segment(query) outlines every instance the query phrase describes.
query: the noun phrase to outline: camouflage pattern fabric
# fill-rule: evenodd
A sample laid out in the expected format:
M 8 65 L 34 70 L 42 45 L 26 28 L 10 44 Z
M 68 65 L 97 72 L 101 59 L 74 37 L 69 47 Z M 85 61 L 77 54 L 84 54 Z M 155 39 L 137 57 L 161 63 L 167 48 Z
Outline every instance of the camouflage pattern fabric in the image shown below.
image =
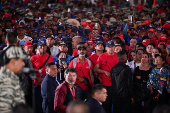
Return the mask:
M 23 92 L 20 86 L 19 81 L 19 77 L 11 71 L 8 69 L 4 67 L 2 67 L 0 71 L 0 112 L 3 113 L 9 113 L 14 106 L 19 103 L 25 103 L 24 93 Z

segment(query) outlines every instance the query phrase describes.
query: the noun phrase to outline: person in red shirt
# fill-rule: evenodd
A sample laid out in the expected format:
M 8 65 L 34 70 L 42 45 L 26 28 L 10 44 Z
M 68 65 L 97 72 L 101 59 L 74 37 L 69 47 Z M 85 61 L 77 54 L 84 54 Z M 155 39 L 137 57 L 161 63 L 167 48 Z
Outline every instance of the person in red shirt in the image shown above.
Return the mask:
M 100 73 L 101 75 L 102 80 L 101 84 L 105 86 L 107 90 L 108 94 L 108 96 L 105 102 L 102 104 L 106 112 L 107 113 L 111 113 L 112 103 L 112 98 L 111 83 L 110 71 L 112 67 L 114 67 L 119 61 L 116 56 L 118 54 L 114 52 L 115 48 L 114 42 L 110 40 L 110 42 L 109 40 L 106 44 L 106 52 L 100 55 L 95 66 L 94 70 L 96 73 Z
M 38 42 L 37 48 L 39 51 L 39 53 L 35 55 L 32 56 L 31 59 L 30 59 L 35 70 L 36 69 L 40 69 L 40 67 L 42 67 L 41 69 L 42 73 L 40 74 L 41 73 L 37 73 L 37 76 L 35 80 L 34 79 L 35 90 L 34 88 L 35 92 L 35 99 L 36 113 L 40 113 L 44 112 L 42 110 L 42 104 L 41 89 L 41 83 L 46 74 L 46 64 L 50 62 L 54 62 L 53 58 L 51 55 L 50 57 L 48 53 L 47 55 L 47 51 L 46 53 L 47 49 L 46 42 L 41 40 L 41 41 Z M 45 65 L 43 67 L 43 65 L 47 59 L 48 58 L 49 56 L 49 58 Z
M 77 78 L 76 83 L 78 84 L 77 88 L 79 93 L 78 94 L 79 99 L 83 99 L 81 100 L 88 99 L 86 100 L 90 99 L 89 91 L 87 90 L 90 90 L 91 86 L 95 85 L 94 84 L 94 78 L 92 72 L 93 66 L 90 60 L 86 58 L 85 57 L 86 51 L 86 47 L 83 45 L 79 45 L 77 49 L 78 49 L 78 56 L 79 54 L 78 58 L 74 58 L 70 63 L 68 67 L 70 68 L 71 67 L 76 69 L 77 71 Z
M 103 53 L 104 49 L 104 43 L 101 41 L 97 41 L 95 45 L 95 53 L 90 56 L 89 58 L 91 61 L 94 67 L 96 65 L 98 57 Z M 96 73 L 93 74 L 96 76 L 93 76 L 97 78 L 101 81 L 100 82 L 102 81 L 100 75 Z

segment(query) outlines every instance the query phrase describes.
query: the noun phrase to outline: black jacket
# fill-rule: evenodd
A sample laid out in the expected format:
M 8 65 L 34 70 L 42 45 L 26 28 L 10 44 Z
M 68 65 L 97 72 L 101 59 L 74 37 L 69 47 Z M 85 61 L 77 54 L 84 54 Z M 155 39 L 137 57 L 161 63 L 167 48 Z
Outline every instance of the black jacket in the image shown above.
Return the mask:
M 131 70 L 125 63 L 121 62 L 117 63 L 113 68 L 112 66 L 111 73 L 111 85 L 113 92 L 112 90 L 113 96 L 127 97 L 131 97 L 132 98 L 134 94 L 133 88 L 132 77 Z
M 98 101 L 96 99 L 92 98 L 87 102 L 89 103 L 87 103 L 90 109 L 90 113 L 106 113 L 102 106 L 103 105 L 100 105 Z
M 57 87 L 58 86 L 59 86 L 58 82 L 56 81 L 56 77 L 53 77 L 47 74 L 42 82 L 41 87 L 41 93 L 43 100 L 42 105 L 43 113 L 56 113 L 54 110 L 54 103 L 55 91 Z

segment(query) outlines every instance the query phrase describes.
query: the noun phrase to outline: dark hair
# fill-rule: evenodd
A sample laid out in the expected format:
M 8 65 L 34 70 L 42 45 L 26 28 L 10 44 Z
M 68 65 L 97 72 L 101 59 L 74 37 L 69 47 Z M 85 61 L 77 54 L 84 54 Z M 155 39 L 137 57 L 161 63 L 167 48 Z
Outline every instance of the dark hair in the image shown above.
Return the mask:
M 156 48 L 153 49 L 157 49 L 159 53 L 161 53 L 161 49 L 156 47 Z
M 117 54 L 117 59 L 120 59 L 123 55 L 127 55 L 128 54 L 124 51 L 119 51 Z
M 25 104 L 20 104 L 16 105 L 16 106 L 12 108 L 12 112 L 10 113 L 33 113 L 33 112 L 29 106 Z
M 143 46 L 142 42 L 137 42 L 137 44 L 135 45 Z
M 58 53 L 57 57 L 59 57 L 61 53 L 65 53 L 66 55 L 66 53 L 62 51 Z M 66 56 L 67 58 L 67 55 Z
M 155 44 L 153 42 L 149 42 L 147 45 L 147 46 L 150 45 L 154 47 L 155 49 Z
M 66 45 L 68 49 L 67 53 L 72 56 L 73 51 L 72 46 L 72 42 L 71 41 L 67 41 L 66 44 Z
M 91 94 L 94 95 L 95 92 L 100 91 L 104 88 L 106 87 L 100 84 L 97 84 L 93 86 L 91 90 Z
M 129 55 L 129 62 L 132 61 L 131 56 L 130 58 L 131 53 L 135 53 L 136 55 L 136 51 L 134 50 L 132 50 Z
M 165 44 L 158 44 L 163 46 L 163 49 L 167 49 L 166 48 Z
M 13 44 L 17 43 L 17 33 L 15 32 L 8 32 L 7 35 L 7 40 L 9 44 Z
M 54 62 L 50 62 L 46 64 L 46 69 L 50 68 L 52 66 L 50 65 L 55 65 L 55 63 Z
M 75 100 L 77 101 L 73 101 L 70 103 L 69 104 L 66 110 L 67 112 L 65 113 L 71 113 L 71 111 L 74 106 L 81 105 L 85 107 L 85 112 L 83 113 L 89 113 L 89 108 L 87 104 L 79 100 Z
M 67 76 L 68 72 L 72 72 L 77 74 L 77 70 L 74 68 L 67 68 L 64 73 L 65 76 L 66 74 Z
M 76 45 L 82 45 L 86 43 L 87 42 L 80 42 Z
M 139 50 L 143 51 L 144 52 L 145 52 L 144 49 L 138 49 L 136 50 L 136 54 L 137 54 Z

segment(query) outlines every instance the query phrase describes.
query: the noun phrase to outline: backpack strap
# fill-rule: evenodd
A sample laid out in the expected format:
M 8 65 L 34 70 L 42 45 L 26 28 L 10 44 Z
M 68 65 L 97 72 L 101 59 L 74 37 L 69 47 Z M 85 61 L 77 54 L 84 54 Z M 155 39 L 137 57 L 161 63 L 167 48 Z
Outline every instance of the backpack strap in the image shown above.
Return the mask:
M 74 58 L 73 61 L 73 68 L 75 68 L 77 63 L 77 58 Z

